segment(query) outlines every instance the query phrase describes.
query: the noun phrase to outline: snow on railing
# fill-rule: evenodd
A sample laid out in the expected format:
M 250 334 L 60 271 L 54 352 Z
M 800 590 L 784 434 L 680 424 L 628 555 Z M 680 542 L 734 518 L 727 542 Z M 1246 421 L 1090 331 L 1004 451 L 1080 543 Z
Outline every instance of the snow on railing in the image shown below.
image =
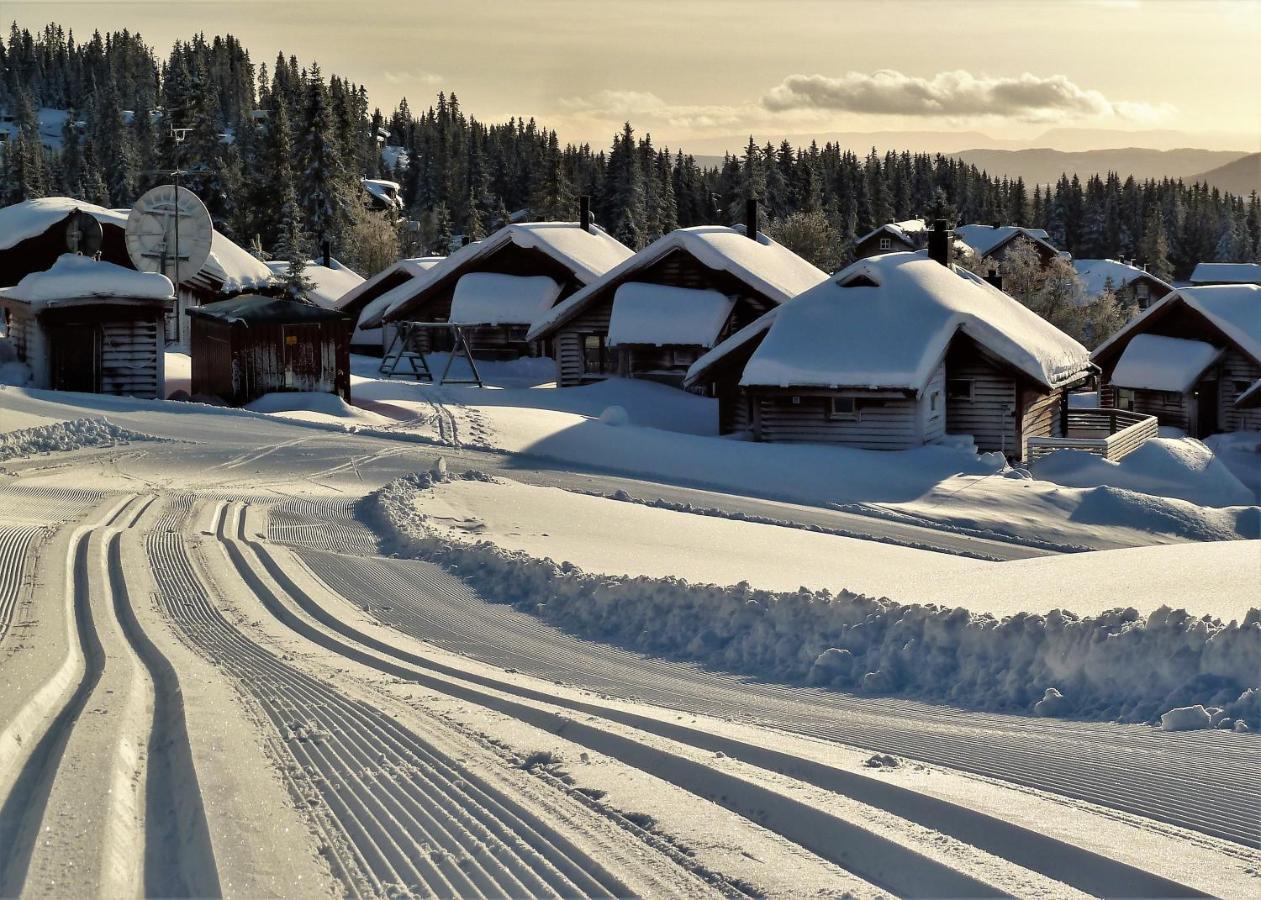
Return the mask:
M 1068 449 L 1088 452 L 1112 461 L 1119 461 L 1142 446 L 1149 440 L 1158 436 L 1158 421 L 1154 416 L 1118 409 L 1069 409 L 1066 420 L 1065 437 L 1031 437 L 1026 440 L 1026 461 L 1031 463 L 1055 451 Z

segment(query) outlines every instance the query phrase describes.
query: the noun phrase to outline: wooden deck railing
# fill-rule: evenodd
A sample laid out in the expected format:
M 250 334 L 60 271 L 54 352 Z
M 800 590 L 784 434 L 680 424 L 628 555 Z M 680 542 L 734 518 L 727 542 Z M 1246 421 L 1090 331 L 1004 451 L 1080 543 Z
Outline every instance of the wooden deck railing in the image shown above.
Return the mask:
M 1072 409 L 1068 411 L 1064 438 L 1032 437 L 1026 441 L 1026 461 L 1033 462 L 1050 453 L 1065 449 L 1077 450 L 1095 454 L 1112 461 L 1118 461 L 1158 435 L 1158 423 L 1156 417 L 1119 409 Z

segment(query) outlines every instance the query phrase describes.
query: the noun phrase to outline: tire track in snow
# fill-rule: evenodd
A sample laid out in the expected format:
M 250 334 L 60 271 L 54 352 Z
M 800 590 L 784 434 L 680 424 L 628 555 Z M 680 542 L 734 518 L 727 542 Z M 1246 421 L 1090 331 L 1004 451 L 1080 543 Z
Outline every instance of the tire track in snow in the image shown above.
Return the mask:
M 652 658 L 572 636 L 508 605 L 488 602 L 462 581 L 430 563 L 315 552 L 298 543 L 303 559 L 332 589 L 392 628 L 491 664 L 573 684 L 610 695 L 740 720 L 750 720 L 822 739 L 900 755 L 1019 784 L 1203 832 L 1255 848 L 1261 846 L 1261 774 L 1254 765 L 1255 737 L 1217 734 L 1167 734 L 1142 726 L 1120 726 L 974 713 L 917 702 L 842 696 L 820 689 L 770 684 Z
M 609 720 L 711 752 L 717 752 L 851 798 L 942 833 L 1088 893 L 1117 897 L 1200 896 L 1198 892 L 1172 881 L 1031 830 L 940 799 L 729 738 L 714 736 L 698 729 L 554 695 L 452 668 L 398 649 L 366 635 L 329 614 L 285 576 L 275 559 L 269 560 L 265 548 L 247 541 L 293 600 L 317 621 L 361 646 L 438 674 L 432 677 L 385 663 L 333 638 L 310 634 L 311 628 L 280 611 L 277 617 L 300 633 L 365 664 L 520 719 L 649 772 L 745 816 L 862 877 L 899 894 L 984 896 L 991 888 L 944 866 L 794 801 L 785 804 L 769 791 L 688 760 L 607 732 L 605 728 L 490 695 L 446 680 L 451 678 L 581 713 L 586 717 Z M 779 818 L 767 812 L 780 806 Z
M 95 629 L 90 600 L 89 542 L 93 534 L 110 527 L 129 512 L 135 512 L 138 498 L 134 496 L 115 508 L 104 522 L 76 530 L 68 549 L 65 593 L 70 597 L 74 631 L 83 663 L 83 670 L 72 693 L 38 740 L 22 767 L 0 810 L 0 896 L 16 896 L 22 892 L 26 874 L 44 818 L 49 795 L 71 734 L 104 672 L 105 653 Z
M 0 643 L 4 642 L 9 629 L 28 575 L 28 560 L 31 548 L 45 530 L 39 526 L 14 527 L 0 526 Z
M 289 775 L 298 800 L 315 801 L 326 830 L 337 838 L 328 844 L 350 892 L 359 895 L 406 891 L 449 896 L 611 896 L 625 894 L 628 889 L 530 811 L 497 793 L 384 713 L 346 696 L 260 647 L 223 616 L 200 581 L 175 530 L 186 511 L 175 510 L 150 540 L 150 549 L 163 607 L 193 646 L 234 677 L 261 707 L 298 771 Z M 262 599 L 270 592 L 244 561 L 234 538 L 228 538 L 230 509 L 220 506 L 216 530 L 242 578 Z M 244 527 L 238 511 L 236 530 Z

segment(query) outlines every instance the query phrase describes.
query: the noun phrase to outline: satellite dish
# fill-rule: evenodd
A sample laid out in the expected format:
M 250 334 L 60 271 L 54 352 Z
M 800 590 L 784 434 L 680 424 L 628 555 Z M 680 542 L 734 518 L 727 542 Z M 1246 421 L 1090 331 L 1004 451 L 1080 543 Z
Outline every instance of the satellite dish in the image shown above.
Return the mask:
M 103 229 L 99 221 L 89 213 L 77 209 L 67 218 L 66 233 L 66 245 L 69 252 L 86 256 L 94 256 L 100 252 L 103 240 Z
M 204 266 L 210 253 L 214 232 L 210 215 L 201 200 L 187 188 L 163 185 L 154 188 L 142 195 L 133 206 L 126 225 L 126 245 L 132 262 L 138 271 L 166 274 L 176 286 L 197 275 Z

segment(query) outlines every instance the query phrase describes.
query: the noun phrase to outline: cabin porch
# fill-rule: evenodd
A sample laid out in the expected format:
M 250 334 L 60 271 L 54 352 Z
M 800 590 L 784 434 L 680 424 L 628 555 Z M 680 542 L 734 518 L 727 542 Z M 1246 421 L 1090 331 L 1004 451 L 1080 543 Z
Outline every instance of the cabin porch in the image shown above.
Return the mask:
M 1159 435 L 1159 423 L 1155 416 L 1115 408 L 1079 409 L 1070 408 L 1066 413 L 1064 437 L 1027 437 L 1025 459 L 1031 463 L 1058 450 L 1076 450 L 1094 454 L 1115 462 L 1122 459 Z

